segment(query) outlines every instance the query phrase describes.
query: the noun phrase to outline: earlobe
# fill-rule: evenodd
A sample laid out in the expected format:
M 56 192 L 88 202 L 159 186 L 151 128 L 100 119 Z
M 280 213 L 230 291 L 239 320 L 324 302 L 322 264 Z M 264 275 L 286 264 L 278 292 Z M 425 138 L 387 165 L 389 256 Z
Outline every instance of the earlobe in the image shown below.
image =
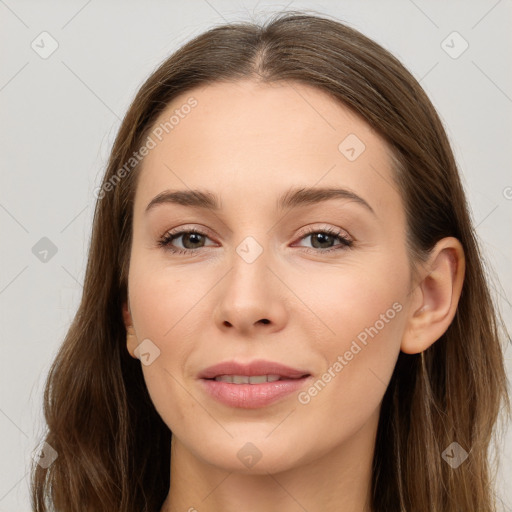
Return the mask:
M 133 325 L 128 300 L 123 303 L 122 310 L 123 318 L 125 327 L 128 329 L 128 327 Z
M 134 329 L 128 302 L 124 302 L 122 310 L 124 323 L 126 329 L 126 333 L 127 349 L 130 354 L 133 358 L 138 359 L 135 354 L 134 351 L 138 344 L 136 334 Z
M 415 354 L 425 350 L 441 337 L 445 333 L 455 316 L 462 289 L 465 270 L 465 261 L 463 247 L 455 237 L 447 237 L 438 242 L 432 251 L 426 267 L 425 275 L 414 291 L 415 301 L 401 342 L 401 351 L 410 354 Z

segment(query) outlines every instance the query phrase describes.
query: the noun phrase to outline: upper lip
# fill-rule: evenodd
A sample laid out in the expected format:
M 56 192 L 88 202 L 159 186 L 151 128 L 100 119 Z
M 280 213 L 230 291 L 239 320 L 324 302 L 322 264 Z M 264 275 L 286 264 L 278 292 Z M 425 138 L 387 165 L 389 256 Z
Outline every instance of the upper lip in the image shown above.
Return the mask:
M 198 378 L 203 379 L 212 379 L 219 376 L 226 375 L 255 376 L 268 375 L 277 375 L 288 378 L 300 378 L 310 374 L 307 371 L 290 367 L 277 362 L 261 360 L 255 360 L 245 364 L 234 361 L 225 361 L 207 368 L 200 372 Z

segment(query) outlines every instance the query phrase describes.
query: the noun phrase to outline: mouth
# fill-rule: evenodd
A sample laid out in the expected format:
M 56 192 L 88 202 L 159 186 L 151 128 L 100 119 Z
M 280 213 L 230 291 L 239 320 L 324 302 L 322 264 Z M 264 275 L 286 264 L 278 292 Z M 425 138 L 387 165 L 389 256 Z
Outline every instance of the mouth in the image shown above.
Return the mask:
M 198 376 L 201 379 L 215 379 L 219 377 L 231 377 L 240 380 L 240 378 L 253 377 L 261 379 L 264 377 L 268 380 L 269 378 L 273 380 L 288 379 L 297 379 L 310 374 L 307 370 L 295 368 L 277 362 L 262 360 L 254 360 L 247 363 L 242 363 L 233 361 L 225 361 L 209 367 L 200 372 Z M 243 380 L 239 383 L 249 383 Z M 256 379 L 253 383 L 259 383 Z
M 274 382 L 286 380 L 298 380 L 308 376 L 311 374 L 306 374 L 299 377 L 288 377 L 280 375 L 274 374 L 270 374 L 266 375 L 257 375 L 253 376 L 243 375 L 221 375 L 205 380 L 212 380 L 218 382 L 224 382 L 232 384 L 250 384 L 252 385 L 265 383 L 270 382 Z
M 289 367 L 278 363 L 258 360 L 245 365 L 237 362 L 231 361 L 218 364 L 207 369 L 200 373 L 198 377 L 204 389 L 209 396 L 230 407 L 246 409 L 254 409 L 267 406 L 280 400 L 301 389 L 312 379 L 312 375 L 308 371 Z

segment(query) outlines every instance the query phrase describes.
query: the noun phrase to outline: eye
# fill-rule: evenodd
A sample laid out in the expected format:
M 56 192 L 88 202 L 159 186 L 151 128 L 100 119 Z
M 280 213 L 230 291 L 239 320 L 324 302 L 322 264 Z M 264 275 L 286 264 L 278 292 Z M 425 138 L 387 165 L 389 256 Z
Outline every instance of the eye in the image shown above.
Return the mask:
M 158 246 L 177 254 L 197 254 L 199 249 L 206 247 L 205 240 L 209 238 L 207 234 L 195 228 L 185 230 L 166 232 L 158 242 Z M 317 229 L 311 229 L 301 235 L 300 241 L 311 237 L 312 248 L 304 248 L 307 252 L 324 253 L 342 250 L 352 247 L 353 243 L 348 237 L 344 236 L 342 231 L 331 228 Z M 182 239 L 181 243 L 184 247 L 177 247 L 172 244 L 177 239 Z M 340 242 L 337 246 L 332 247 L 331 244 L 337 240 Z
M 204 247 L 204 239 L 208 238 L 207 234 L 199 230 L 194 228 L 190 229 L 166 233 L 158 242 L 158 245 L 167 249 L 174 253 L 181 254 L 189 254 L 196 253 L 199 248 Z M 172 242 L 182 237 L 182 248 L 173 246 Z
M 302 234 L 301 240 L 304 240 L 310 237 L 313 248 L 305 248 L 308 252 L 321 253 L 343 250 L 353 246 L 353 241 L 343 234 L 341 230 L 331 228 L 317 229 L 311 229 Z M 330 245 L 337 240 L 340 242 L 337 247 Z

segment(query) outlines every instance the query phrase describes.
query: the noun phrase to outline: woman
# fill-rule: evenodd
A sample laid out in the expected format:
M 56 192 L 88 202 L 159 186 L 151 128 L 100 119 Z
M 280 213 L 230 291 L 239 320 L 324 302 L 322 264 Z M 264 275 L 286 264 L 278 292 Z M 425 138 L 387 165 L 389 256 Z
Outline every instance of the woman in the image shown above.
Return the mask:
M 102 184 L 96 191 L 97 202 L 82 302 L 49 375 L 45 394 L 46 446 L 57 454 L 52 464 L 35 464 L 32 481 L 34 510 L 91 511 L 327 511 L 494 511 L 493 484 L 486 455 L 502 405 L 509 406 L 498 322 L 454 157 L 439 117 L 417 81 L 390 53 L 360 33 L 328 17 L 288 11 L 260 26 L 244 22 L 214 28 L 190 41 L 164 62 L 140 89 L 119 130 Z

